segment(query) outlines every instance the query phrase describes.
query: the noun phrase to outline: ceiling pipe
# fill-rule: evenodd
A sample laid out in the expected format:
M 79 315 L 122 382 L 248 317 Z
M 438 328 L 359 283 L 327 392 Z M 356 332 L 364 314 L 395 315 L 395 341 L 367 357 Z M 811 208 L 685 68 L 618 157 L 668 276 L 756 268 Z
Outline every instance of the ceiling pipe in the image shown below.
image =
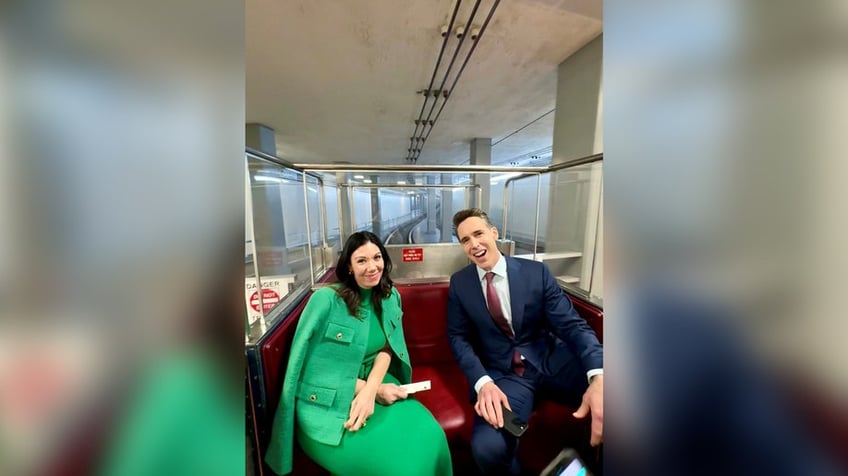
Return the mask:
M 415 121 L 416 125 L 413 136 L 422 139 L 427 125 L 431 128 L 435 124 L 430 119 L 440 96 L 444 97 L 445 102 L 449 95 L 449 91 L 445 90 L 444 86 L 452 69 L 464 41 L 465 26 L 459 25 L 454 32 L 459 40 L 447 69 L 444 74 L 439 88 L 434 91 L 432 88 L 432 81 L 429 89 L 424 91 L 425 99 L 420 112 L 418 120 Z M 408 149 L 407 161 L 415 163 L 421 151 L 421 147 L 424 141 L 420 140 L 417 148 L 412 148 Z M 426 119 L 422 120 L 424 110 L 426 106 L 428 98 L 432 92 L 433 100 Z M 479 7 L 481 0 L 476 0 L 475 4 L 472 10 L 468 23 L 471 23 Z M 434 78 L 438 70 L 439 65 L 438 62 L 432 73 Z M 420 134 L 418 130 L 418 124 L 422 125 Z M 446 42 L 448 38 L 447 34 L 443 33 Z M 447 30 L 451 30 L 452 24 Z
M 463 25 L 458 25 L 455 31 L 456 36 L 459 41 L 455 49 L 451 60 L 442 78 L 438 91 L 444 92 L 444 99 L 443 104 L 447 102 L 450 91 L 443 89 L 446 83 L 455 63 L 465 39 L 465 29 Z M 433 112 L 435 109 L 438 95 L 432 103 L 426 119 L 424 123 L 429 125 L 428 136 L 436 120 L 431 120 Z M 467 24 L 469 24 L 473 21 L 482 0 L 476 0 L 469 18 Z M 417 159 L 417 156 L 414 156 L 413 161 Z M 420 147 L 417 153 L 420 154 Z M 422 134 L 425 132 L 422 128 Z
M 432 91 L 432 79 L 430 88 L 424 91 L 425 98 L 419 118 L 415 121 L 416 125 L 413 135 L 410 139 L 410 147 L 406 158 L 407 162 L 416 163 L 427 140 L 434 126 L 437 121 L 477 45 L 501 0 L 495 0 L 482 26 L 478 28 L 473 25 L 474 18 L 480 5 L 481 0 L 477 0 L 465 25 L 460 25 L 453 31 L 459 40 L 450 63 L 437 90 Z M 450 88 L 445 88 L 452 69 L 464 42 L 465 38 L 470 36 L 472 40 L 472 45 L 465 58 L 459 71 L 454 78 Z M 431 106 L 426 118 L 423 118 L 423 111 L 426 106 L 430 94 L 435 92 Z M 439 95 L 443 96 L 443 101 L 435 117 L 433 115 Z M 438 62 L 432 76 L 435 77 L 439 65 Z M 450 36 L 445 34 L 445 40 Z M 443 55 L 440 51 L 440 60 Z M 468 31 L 471 35 L 465 35 Z M 421 129 L 419 133 L 419 125 L 421 125 Z
M 479 33 L 473 42 L 471 48 L 467 54 L 463 63 L 448 91 L 453 92 L 455 87 L 476 47 L 483 35 L 492 17 L 501 0 L 495 0 L 493 5 L 480 29 Z M 432 124 L 420 144 L 420 146 L 415 156 L 411 157 L 411 162 L 417 162 L 421 149 L 426 142 L 433 128 Z M 446 97 L 441 106 L 436 116 L 431 120 L 434 125 L 440 116 L 446 104 L 449 97 Z M 467 24 L 471 24 L 471 19 Z M 427 120 L 430 121 L 429 114 Z M 440 89 L 443 89 L 444 83 Z
M 463 0 L 454 0 L 455 4 L 449 21 L 447 25 L 443 25 L 440 35 L 444 38 L 442 44 L 436 64 L 433 71 L 429 85 L 425 93 L 424 101 L 416 121 L 415 129 L 410 139 L 410 151 L 406 160 L 411 160 L 415 147 L 414 143 L 419 136 L 418 128 L 422 119 L 423 113 L 427 103 L 429 93 L 432 89 L 438 69 L 441 63 L 447 44 L 449 37 L 448 32 L 452 29 L 461 4 Z M 438 98 L 434 97 L 435 102 Z M 423 134 L 423 126 L 421 131 Z

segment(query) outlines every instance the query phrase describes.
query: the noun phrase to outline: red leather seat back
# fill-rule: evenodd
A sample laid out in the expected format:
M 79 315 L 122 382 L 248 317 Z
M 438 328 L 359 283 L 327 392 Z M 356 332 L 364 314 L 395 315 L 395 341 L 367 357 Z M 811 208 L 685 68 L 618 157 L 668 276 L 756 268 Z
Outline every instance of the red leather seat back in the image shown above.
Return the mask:
M 447 335 L 447 311 L 449 283 L 445 282 L 440 283 L 410 284 L 404 284 L 396 285 L 402 300 L 404 332 L 413 367 L 423 364 L 431 365 L 440 364 L 456 364 L 449 346 Z
M 401 296 L 404 315 L 403 319 L 404 333 L 413 369 L 413 381 L 432 380 L 433 388 L 416 396 L 422 404 L 431 411 L 445 431 L 449 442 L 463 444 L 469 442 L 473 424 L 473 409 L 469 401 L 469 386 L 450 349 L 447 336 L 447 311 L 449 282 L 405 284 L 396 285 Z
M 310 290 L 299 304 L 284 318 L 280 325 L 263 338 L 262 345 L 260 352 L 265 384 L 267 410 L 269 415 L 274 415 L 278 406 L 291 347 L 296 329 L 303 310 L 307 304 L 312 293 Z M 335 278 L 335 273 L 331 269 L 317 282 L 322 283 L 332 282 Z
M 311 292 L 301 302 L 269 336 L 265 338 L 260 353 L 263 366 L 267 403 L 268 415 L 274 415 L 278 405 L 284 379 L 285 372 L 293 339 L 300 316 L 307 303 Z
M 588 302 L 580 298 L 578 298 L 569 294 L 569 297 L 579 315 L 585 319 L 590 326 L 595 332 L 601 344 L 603 344 L 603 310 Z
M 260 351 L 260 358 L 262 365 L 265 387 L 267 419 L 258 423 L 265 435 L 270 435 L 272 421 L 278 407 L 291 348 L 295 332 L 303 310 L 306 306 L 312 293 L 310 291 L 295 308 L 286 316 L 282 322 L 263 339 Z M 293 465 L 293 474 L 298 474 L 306 476 L 317 475 L 327 475 L 326 471 L 305 455 L 298 445 L 295 445 Z M 328 272 L 320 282 L 328 282 L 333 279 L 334 273 Z M 262 441 L 263 448 L 260 454 L 263 458 L 267 441 Z M 265 468 L 265 474 L 273 474 L 268 467 L 261 463 Z

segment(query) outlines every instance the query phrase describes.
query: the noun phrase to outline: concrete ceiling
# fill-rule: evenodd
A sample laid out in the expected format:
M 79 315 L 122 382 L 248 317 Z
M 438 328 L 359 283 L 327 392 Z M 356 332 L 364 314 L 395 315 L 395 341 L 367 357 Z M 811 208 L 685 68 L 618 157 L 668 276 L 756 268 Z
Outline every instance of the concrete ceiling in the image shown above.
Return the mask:
M 407 151 L 424 98 L 418 91 L 428 88 L 442 44 L 440 26 L 448 23 L 457 0 L 246 0 L 246 121 L 265 124 L 275 130 L 277 156 L 296 163 L 406 164 Z M 492 164 L 505 165 L 515 161 L 525 165 L 549 161 L 553 129 L 558 64 L 602 32 L 601 0 L 501 0 L 421 151 L 417 164 L 467 164 L 471 138 L 492 138 Z M 451 35 L 433 89 L 437 89 L 459 40 Z M 450 86 L 472 43 L 467 35 L 445 88 Z M 475 1 L 462 0 L 454 26 L 466 24 Z M 482 0 L 472 25 L 481 27 L 495 0 Z M 442 105 L 438 102 L 431 119 Z M 530 155 L 542 157 L 530 162 Z M 430 111 L 429 101 L 423 115 Z

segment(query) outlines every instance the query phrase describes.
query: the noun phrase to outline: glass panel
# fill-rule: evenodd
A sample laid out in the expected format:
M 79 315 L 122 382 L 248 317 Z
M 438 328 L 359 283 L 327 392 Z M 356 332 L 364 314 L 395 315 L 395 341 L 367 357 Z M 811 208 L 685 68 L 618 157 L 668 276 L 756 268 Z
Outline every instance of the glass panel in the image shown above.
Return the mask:
M 413 173 L 408 170 L 365 174 L 334 171 L 296 171 L 248 153 L 246 181 L 248 185 L 245 242 L 245 269 L 250 337 L 263 334 L 270 323 L 265 319 L 279 314 L 274 309 L 288 307 L 334 264 L 343 240 L 351 231 L 368 230 L 379 234 L 396 255 L 397 276 L 418 277 L 447 275 L 465 265 L 466 259 L 460 248 L 441 247 L 440 243 L 456 243 L 451 219 L 458 210 L 479 204 L 480 181 L 488 180 L 490 188 L 489 215 L 506 243 L 503 251 L 531 259 L 545 261 L 564 286 L 576 287 L 597 303 L 603 298 L 602 267 L 602 167 L 600 162 L 559 171 L 511 180 L 507 193 L 506 226 L 502 223 L 505 183 L 517 175 L 512 173 Z M 411 258 L 419 245 L 425 245 L 427 260 L 401 259 L 406 251 Z M 257 273 L 265 289 L 261 295 L 257 290 Z
M 601 304 L 603 297 L 603 252 L 602 161 L 541 174 L 539 182 L 540 200 L 536 207 L 537 177 L 531 176 L 512 180 L 507 191 L 507 223 L 501 235 L 515 243 L 515 256 L 545 262 L 557 278 L 561 285 L 577 291 L 592 301 Z M 492 197 L 502 196 L 503 188 L 492 179 Z M 499 222 L 503 219 L 495 215 L 492 222 Z M 534 230 L 538 219 L 538 231 Z
M 515 179 L 521 173 L 498 173 L 496 174 L 491 174 L 489 181 L 490 187 L 490 205 L 487 212 L 492 222 L 498 229 L 502 239 L 506 239 L 506 231 L 503 226 L 503 197 L 505 188 L 508 182 L 510 190 L 513 191 L 516 183 L 527 179 Z M 535 193 L 535 187 L 536 179 L 534 175 L 531 179 L 532 186 L 534 187 L 532 195 L 532 210 L 536 210 Z M 507 222 L 511 221 L 508 217 Z
M 371 205 L 371 197 L 368 189 L 352 188 L 353 201 L 351 199 L 352 216 L 354 217 L 352 222 L 354 226 L 354 231 L 373 231 L 373 223 Z
M 339 246 L 341 224 L 340 223 L 339 215 L 338 188 L 333 184 L 329 184 L 325 178 L 324 187 L 324 195 L 326 215 L 327 235 L 327 244 L 330 248 Z M 334 264 L 329 265 L 334 267 Z
M 601 283 L 602 276 L 592 274 L 601 270 L 595 266 L 595 258 L 601 250 L 598 245 L 598 232 L 599 224 L 602 219 L 601 197 L 602 183 L 602 161 L 553 172 L 550 176 L 549 210 L 545 233 L 540 232 L 540 243 L 544 242 L 543 252 L 537 255 L 536 259 L 546 262 L 561 284 L 571 285 L 590 295 L 594 294 L 599 300 L 602 296 L 602 285 L 596 284 L 593 291 L 593 283 Z
M 507 227 L 503 233 L 504 239 L 515 241 L 515 254 L 532 260 L 534 251 L 540 253 L 545 251 L 545 241 L 549 208 L 548 201 L 550 178 L 548 174 L 544 174 L 540 177 L 536 175 L 513 180 L 509 185 L 507 211 Z M 541 197 L 537 207 L 537 192 L 541 186 Z M 537 223 L 538 221 L 538 242 L 534 246 Z M 498 222 L 502 221 L 502 217 L 497 217 Z
M 324 245 L 323 237 L 324 221 L 321 217 L 321 213 L 322 209 L 321 205 L 322 195 L 320 189 L 320 182 L 315 176 L 306 174 L 305 177 L 305 189 L 308 217 L 305 229 L 308 237 L 308 248 L 311 253 L 311 265 L 312 275 L 315 279 L 319 279 L 321 275 L 328 268 L 324 262 L 322 250 Z
M 306 209 L 304 199 L 303 174 L 263 159 L 247 155 L 252 224 L 252 240 L 255 251 L 246 261 L 246 302 L 251 336 L 260 335 L 270 323 L 265 320 L 276 307 L 290 302 L 297 289 L 306 289 L 311 283 L 307 238 Z M 320 214 L 317 198 L 317 186 L 308 185 L 314 188 L 316 214 Z M 260 295 L 256 278 L 256 269 L 260 278 L 262 290 Z
M 455 213 L 465 208 L 465 197 L 469 189 L 460 187 L 460 182 L 464 185 L 469 183 L 468 174 L 441 174 L 441 183 L 445 185 L 455 185 L 451 188 L 440 189 L 441 198 L 440 203 L 440 223 L 446 228 L 447 232 L 443 234 L 442 242 L 457 242 L 456 238 L 453 233 L 453 229 L 452 218 Z
M 254 258 L 256 255 L 255 244 L 253 240 L 253 216 L 252 197 L 248 164 L 245 160 L 245 269 L 246 302 L 249 302 L 252 294 L 251 289 L 256 289 L 256 268 Z M 258 311 L 245 313 L 245 327 L 246 335 L 250 335 L 250 325 L 258 316 Z M 249 303 L 247 308 L 250 309 Z M 250 318 L 253 314 L 253 319 Z
M 425 217 L 423 211 L 426 207 L 420 207 L 419 198 L 427 191 L 399 188 L 377 190 L 379 202 L 379 219 L 378 226 L 375 226 L 376 232 L 384 242 L 389 243 L 397 240 L 405 228 L 413 227 L 422 221 Z
M 475 203 L 477 186 L 470 183 L 469 173 L 419 173 L 386 171 L 378 174 L 307 170 L 307 174 L 315 174 L 323 180 L 327 226 L 327 246 L 334 247 L 352 231 L 369 230 L 385 239 L 399 227 L 405 227 L 413 223 L 419 226 L 415 231 L 426 242 L 451 242 L 451 220 L 454 213 Z M 317 218 L 310 216 L 310 223 Z M 443 227 L 448 233 L 442 232 Z
M 309 241 L 313 247 L 319 247 L 323 245 L 323 221 L 321 218 L 321 206 L 320 202 L 321 198 L 320 189 L 320 184 L 317 178 L 310 176 L 306 176 L 306 191 L 308 215 L 308 232 L 310 237 Z
M 597 192 L 598 208 L 597 231 L 595 242 L 594 260 L 591 283 L 589 287 L 589 291 L 591 300 L 602 303 L 604 295 L 603 262 L 604 252 L 603 231 L 604 217 L 603 213 L 604 209 L 603 204 L 603 177 L 602 170 L 598 170 L 595 175 L 599 183 Z M 597 163 L 597 168 L 602 169 L 602 163 Z

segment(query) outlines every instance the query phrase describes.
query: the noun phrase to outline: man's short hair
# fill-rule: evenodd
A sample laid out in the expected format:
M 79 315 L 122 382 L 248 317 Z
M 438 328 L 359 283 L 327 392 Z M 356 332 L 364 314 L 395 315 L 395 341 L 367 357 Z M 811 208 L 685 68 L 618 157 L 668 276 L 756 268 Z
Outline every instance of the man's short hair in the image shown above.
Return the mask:
M 489 218 L 486 212 L 479 208 L 468 208 L 470 209 L 465 209 L 458 212 L 453 216 L 454 233 L 456 234 L 456 230 L 461 223 L 467 219 L 472 217 L 476 217 L 480 218 L 485 222 L 488 227 L 494 227 Z

